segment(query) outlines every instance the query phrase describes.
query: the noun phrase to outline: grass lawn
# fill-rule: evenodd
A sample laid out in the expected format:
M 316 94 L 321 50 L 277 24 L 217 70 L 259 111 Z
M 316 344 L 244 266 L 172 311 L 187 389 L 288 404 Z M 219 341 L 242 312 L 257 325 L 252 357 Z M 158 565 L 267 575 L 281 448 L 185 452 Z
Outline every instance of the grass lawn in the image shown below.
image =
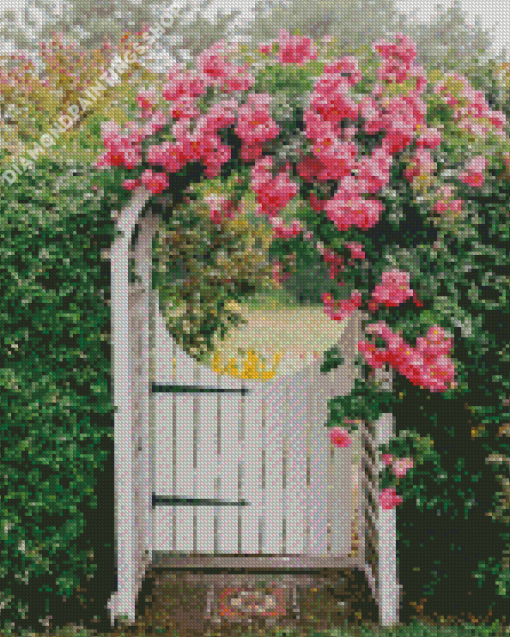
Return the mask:
M 387 628 L 383 628 L 367 623 L 360 623 L 360 625 L 321 631 L 300 632 L 287 629 L 281 630 L 276 628 L 268 630 L 258 629 L 239 631 L 231 629 L 220 631 L 216 629 L 203 634 L 203 637 L 336 637 L 481 637 L 501 637 L 510 634 L 510 627 L 494 625 L 460 624 L 455 625 L 452 620 L 444 623 L 428 621 L 415 621 L 411 624 Z M 60 630 L 40 633 L 27 633 L 26 637 L 30 635 L 34 637 L 104 637 L 142 637 L 152 635 L 166 635 L 170 637 L 189 637 L 176 632 L 170 633 L 163 629 L 145 633 L 137 627 L 129 628 L 118 628 L 106 634 L 86 630 L 78 626 L 74 627 L 69 626 Z M 1 637 L 9 633 L 0 632 Z

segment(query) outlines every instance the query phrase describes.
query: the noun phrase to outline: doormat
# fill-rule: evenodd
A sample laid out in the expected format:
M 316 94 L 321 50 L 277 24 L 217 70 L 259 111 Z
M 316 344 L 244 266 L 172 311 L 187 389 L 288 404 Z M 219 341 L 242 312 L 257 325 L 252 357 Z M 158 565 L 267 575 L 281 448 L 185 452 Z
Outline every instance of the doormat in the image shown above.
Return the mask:
M 285 617 L 287 613 L 288 589 L 282 588 L 267 588 L 263 589 L 247 588 L 225 588 L 220 592 L 219 599 L 219 609 L 221 617 L 233 621 L 237 621 L 245 619 L 266 618 L 281 618 Z

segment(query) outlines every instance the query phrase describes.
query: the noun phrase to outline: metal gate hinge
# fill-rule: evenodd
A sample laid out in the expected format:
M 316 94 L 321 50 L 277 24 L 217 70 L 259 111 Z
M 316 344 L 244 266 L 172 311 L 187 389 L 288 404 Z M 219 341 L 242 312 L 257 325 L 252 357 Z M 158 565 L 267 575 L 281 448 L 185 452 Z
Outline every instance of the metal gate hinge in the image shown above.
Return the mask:
M 163 496 L 152 494 L 152 507 L 161 505 L 168 506 L 248 506 L 250 503 L 243 500 L 237 502 L 233 502 L 219 499 L 203 499 L 180 496 L 176 496 L 172 497 L 168 496 Z

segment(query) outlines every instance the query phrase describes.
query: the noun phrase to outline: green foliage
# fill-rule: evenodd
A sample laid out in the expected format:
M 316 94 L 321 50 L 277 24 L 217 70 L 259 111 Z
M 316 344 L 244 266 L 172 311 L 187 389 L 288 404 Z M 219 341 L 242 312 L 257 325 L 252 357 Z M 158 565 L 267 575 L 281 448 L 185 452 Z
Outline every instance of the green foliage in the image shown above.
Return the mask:
M 111 368 L 109 345 L 110 312 L 99 290 L 109 291 L 109 264 L 100 258 L 101 250 L 109 247 L 115 235 L 111 217 L 112 197 L 103 198 L 103 189 L 91 190 L 97 176 L 84 167 L 41 160 L 35 169 L 22 176 L 0 195 L 1 238 L 0 245 L 0 328 L 4 354 L 0 370 L 0 436 L 1 551 L 0 566 L 4 580 L 2 619 L 25 627 L 49 611 L 55 618 L 62 606 L 62 595 L 75 596 L 84 576 L 104 578 L 103 587 L 114 584 L 92 557 L 103 558 L 108 566 L 107 552 L 113 550 L 113 526 L 101 527 L 101 541 L 91 544 L 90 530 L 84 535 L 87 524 L 99 511 L 104 525 L 102 501 L 114 485 L 103 484 L 98 494 L 96 470 L 103 470 L 108 460 L 113 461 L 107 450 L 112 437 Z
M 372 385 L 358 378 L 354 379 L 354 386 L 349 395 L 336 397 L 328 401 L 329 417 L 326 426 L 342 426 L 343 420 L 362 420 L 368 422 L 374 422 L 378 420 L 382 413 L 391 413 L 394 400 L 393 393 L 382 391 L 375 391 Z M 357 424 L 352 424 L 350 428 L 353 431 L 357 430 Z
M 160 295 L 160 309 L 170 332 L 187 353 L 201 361 L 214 350 L 213 338 L 217 332 L 220 338 L 225 338 L 231 328 L 247 322 L 242 317 L 228 306 L 228 302 L 252 297 L 268 288 L 275 288 L 268 281 L 271 271 L 266 253 L 262 250 L 252 251 L 252 245 L 261 248 L 265 239 L 264 233 L 251 227 L 247 219 L 239 218 L 216 225 L 210 219 L 208 209 L 202 199 L 203 194 L 198 187 L 190 196 L 188 203 L 173 207 L 170 219 L 162 222 L 155 238 L 154 269 L 154 281 Z M 183 307 L 185 312 L 180 315 L 176 314 Z
M 321 74 L 323 65 L 316 62 L 309 62 L 300 67 L 293 65 L 283 66 L 279 64 L 269 65 L 256 76 L 255 91 L 260 93 L 267 92 L 272 95 L 285 89 L 285 94 L 293 98 L 302 96 L 313 89 L 313 80 L 311 76 Z
M 324 352 L 324 360 L 320 368 L 321 373 L 326 373 L 334 369 L 343 364 L 344 360 L 341 354 L 340 348 L 337 346 L 335 346 Z

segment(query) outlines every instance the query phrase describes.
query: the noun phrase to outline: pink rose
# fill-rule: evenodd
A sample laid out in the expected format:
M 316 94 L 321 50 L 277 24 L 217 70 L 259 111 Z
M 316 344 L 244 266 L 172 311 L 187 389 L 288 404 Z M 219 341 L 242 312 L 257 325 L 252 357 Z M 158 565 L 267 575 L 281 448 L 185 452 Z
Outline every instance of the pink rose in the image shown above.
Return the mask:
M 362 244 L 358 243 L 349 243 L 345 245 L 351 252 L 351 257 L 354 259 L 365 259 L 365 252 L 364 252 Z
M 379 502 L 383 510 L 391 510 L 397 505 L 403 502 L 403 498 L 396 495 L 396 490 L 393 488 L 387 488 L 382 491 L 379 495 Z
M 148 190 L 154 194 L 158 194 L 167 188 L 169 184 L 167 175 L 164 173 L 156 173 L 149 169 L 145 170 L 141 177 L 141 180 Z
M 336 446 L 343 448 L 351 446 L 351 438 L 347 430 L 343 428 L 339 427 L 335 427 L 327 431 L 332 443 Z
M 392 469 L 396 477 L 399 478 L 404 477 L 408 469 L 413 469 L 413 458 L 400 458 L 395 461 L 393 465 Z
M 382 459 L 384 463 L 387 467 L 391 465 L 395 457 L 393 455 L 389 454 L 382 454 Z
M 127 179 L 122 183 L 122 187 L 125 189 L 130 191 L 135 189 L 139 187 L 142 183 L 140 180 L 134 179 Z

